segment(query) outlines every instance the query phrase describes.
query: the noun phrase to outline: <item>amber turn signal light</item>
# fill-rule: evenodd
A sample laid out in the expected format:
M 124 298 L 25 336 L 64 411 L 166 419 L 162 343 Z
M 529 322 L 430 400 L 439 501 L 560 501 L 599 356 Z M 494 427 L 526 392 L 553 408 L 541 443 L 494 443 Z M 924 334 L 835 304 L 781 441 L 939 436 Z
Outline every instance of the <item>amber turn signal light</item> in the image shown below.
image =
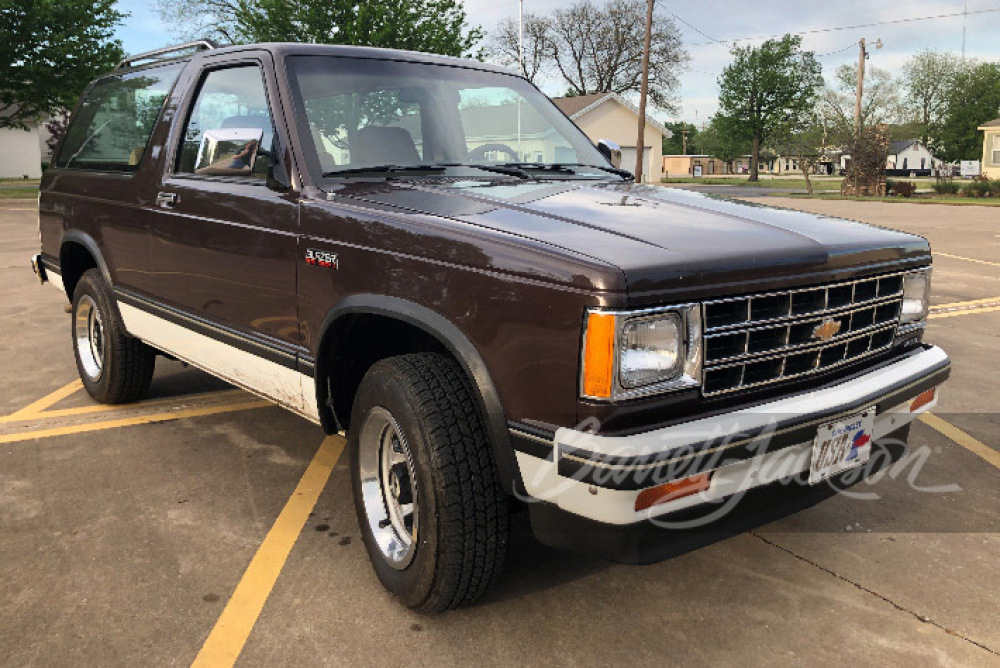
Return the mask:
M 936 388 L 932 388 L 925 391 L 913 399 L 910 405 L 910 412 L 914 412 L 926 405 L 930 404 L 934 401 L 936 394 Z
M 635 510 L 640 511 L 708 489 L 710 484 L 710 474 L 705 473 L 675 481 L 644 490 L 637 497 L 635 503 Z
M 588 316 L 584 345 L 583 394 L 590 397 L 610 398 L 612 393 L 614 340 L 615 334 L 615 317 L 611 314 L 591 312 Z

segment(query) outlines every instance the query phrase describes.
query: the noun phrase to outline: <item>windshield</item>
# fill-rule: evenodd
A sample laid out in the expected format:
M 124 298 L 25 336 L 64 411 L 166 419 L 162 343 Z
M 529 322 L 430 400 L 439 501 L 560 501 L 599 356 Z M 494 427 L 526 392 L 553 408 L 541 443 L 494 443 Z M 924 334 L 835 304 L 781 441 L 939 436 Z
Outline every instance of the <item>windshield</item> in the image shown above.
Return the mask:
M 319 56 L 297 56 L 287 59 L 299 128 L 306 145 L 307 161 L 316 175 L 334 177 L 365 172 L 365 168 L 483 166 L 517 165 L 519 170 L 536 170 L 544 164 L 549 175 L 576 174 L 581 170 L 552 169 L 552 165 L 594 166 L 600 171 L 610 165 L 582 132 L 557 110 L 551 101 L 526 81 L 514 76 L 459 67 L 418 63 Z

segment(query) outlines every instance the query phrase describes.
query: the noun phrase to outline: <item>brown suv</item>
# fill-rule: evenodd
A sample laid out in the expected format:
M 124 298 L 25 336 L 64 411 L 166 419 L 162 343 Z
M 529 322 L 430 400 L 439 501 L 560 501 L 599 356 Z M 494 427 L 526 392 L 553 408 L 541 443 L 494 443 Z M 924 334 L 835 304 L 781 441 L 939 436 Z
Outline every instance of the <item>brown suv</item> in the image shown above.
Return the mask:
M 134 401 L 147 389 L 158 353 L 186 361 L 348 437 L 355 504 L 366 548 L 381 582 L 410 608 L 440 610 L 473 602 L 498 577 L 506 551 L 509 512 L 527 507 L 533 532 L 544 542 L 636 563 L 664 558 L 676 533 L 664 528 L 708 521 L 751 492 L 778 492 L 774 507 L 829 480 L 846 485 L 873 470 L 873 439 L 905 438 L 911 419 L 936 403 L 935 389 L 950 373 L 946 353 L 923 342 L 931 252 L 923 238 L 870 226 L 681 191 L 637 185 L 616 164 L 613 144 L 594 145 L 544 95 L 522 78 L 486 64 L 416 53 L 317 45 L 271 44 L 219 48 L 196 42 L 184 50 L 143 54 L 94 82 L 85 93 L 41 186 L 39 278 L 60 287 L 72 302 L 72 339 L 81 380 L 95 400 L 111 403 Z

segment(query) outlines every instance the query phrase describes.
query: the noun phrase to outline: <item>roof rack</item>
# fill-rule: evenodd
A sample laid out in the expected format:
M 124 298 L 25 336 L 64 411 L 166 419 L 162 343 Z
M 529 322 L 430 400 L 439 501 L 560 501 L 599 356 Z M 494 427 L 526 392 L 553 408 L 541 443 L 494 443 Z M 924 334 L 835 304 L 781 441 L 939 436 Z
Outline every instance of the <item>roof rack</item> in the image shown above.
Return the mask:
M 138 61 L 149 60 L 166 60 L 165 56 L 190 49 L 194 50 L 195 52 L 215 49 L 219 47 L 211 40 L 205 39 L 201 39 L 133 55 L 119 62 L 115 69 L 121 69 L 129 67 Z

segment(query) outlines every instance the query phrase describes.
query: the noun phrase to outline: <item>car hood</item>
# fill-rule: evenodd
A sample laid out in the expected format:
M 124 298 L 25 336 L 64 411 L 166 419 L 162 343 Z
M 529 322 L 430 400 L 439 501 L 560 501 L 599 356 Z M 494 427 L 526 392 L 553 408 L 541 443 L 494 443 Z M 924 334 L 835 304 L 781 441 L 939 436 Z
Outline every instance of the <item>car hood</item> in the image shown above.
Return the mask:
M 618 268 L 624 273 L 630 302 L 639 304 L 790 286 L 847 278 L 904 266 L 930 263 L 930 250 L 927 241 L 920 237 L 856 222 L 677 189 L 621 183 L 560 181 L 402 180 L 376 183 L 356 182 L 342 187 L 334 194 L 383 206 L 435 215 L 521 236 L 595 258 Z

